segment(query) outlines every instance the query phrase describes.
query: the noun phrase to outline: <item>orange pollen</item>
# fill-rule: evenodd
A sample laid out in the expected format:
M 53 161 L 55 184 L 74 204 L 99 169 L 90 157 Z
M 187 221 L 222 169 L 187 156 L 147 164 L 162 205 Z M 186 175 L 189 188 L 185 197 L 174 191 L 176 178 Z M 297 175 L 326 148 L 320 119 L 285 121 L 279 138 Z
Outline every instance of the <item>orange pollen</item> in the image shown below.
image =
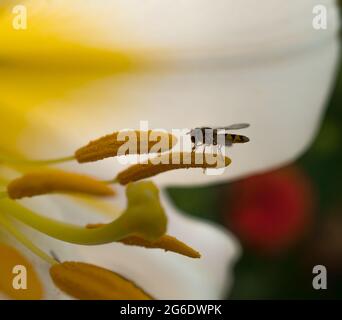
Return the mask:
M 143 131 L 125 131 L 115 132 L 88 143 L 86 146 L 82 147 L 75 152 L 75 158 L 80 163 L 91 162 L 101 160 L 105 158 L 120 156 L 131 154 L 137 154 L 158 153 L 170 150 L 177 142 L 177 138 L 171 134 L 159 131 Z
M 165 251 L 169 251 L 183 255 L 192 258 L 199 258 L 201 257 L 200 253 L 181 241 L 174 237 L 169 235 L 163 235 L 158 239 L 154 241 L 149 241 L 136 236 L 130 236 L 120 240 L 119 242 L 125 244 L 125 245 L 136 246 L 155 249 L 164 249 Z M 104 224 L 89 224 L 85 227 L 92 229 L 104 226 Z
M 75 298 L 83 300 L 149 300 L 154 299 L 131 281 L 114 272 L 98 266 L 80 262 L 64 262 L 53 265 L 50 269 L 50 274 L 52 279 L 57 287 L 64 292 Z
M 133 165 L 118 174 L 115 180 L 122 185 L 148 178 L 155 176 L 161 173 L 177 169 L 201 168 L 205 169 L 214 168 L 222 168 L 228 166 L 231 162 L 230 158 L 220 155 L 204 154 L 192 152 L 193 153 L 171 153 L 162 155 L 150 160 L 146 163 Z
M 8 196 L 12 199 L 20 199 L 26 197 L 31 197 L 39 195 L 54 193 L 58 192 L 65 193 L 75 193 L 88 194 L 98 196 L 110 196 L 114 195 L 114 191 L 106 184 L 96 179 L 85 175 L 55 170 L 46 170 L 48 171 L 36 172 L 27 174 L 10 182 L 7 187 Z

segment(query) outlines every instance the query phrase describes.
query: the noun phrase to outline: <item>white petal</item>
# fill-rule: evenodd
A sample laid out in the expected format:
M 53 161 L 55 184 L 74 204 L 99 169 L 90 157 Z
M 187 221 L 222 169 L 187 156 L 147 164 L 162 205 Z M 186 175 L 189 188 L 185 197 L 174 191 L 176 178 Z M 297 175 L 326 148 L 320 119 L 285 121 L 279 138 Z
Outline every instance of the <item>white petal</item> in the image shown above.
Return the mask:
M 289 0 L 285 2 L 280 0 L 265 0 L 257 2 L 253 0 L 241 0 L 237 2 L 225 0 L 218 0 L 214 2 L 209 0 L 142 0 L 101 0 L 97 1 L 87 0 L 76 0 L 71 4 L 66 0 L 52 3 L 47 3 L 41 0 L 36 12 L 43 12 L 46 16 L 63 17 L 65 23 L 54 30 L 65 37 L 74 37 L 71 39 L 101 46 L 122 49 L 146 50 L 150 52 L 163 50 L 167 58 L 176 57 L 181 53 L 183 58 L 187 57 L 192 60 L 195 56 L 202 57 L 242 55 L 254 55 L 275 49 L 281 51 L 304 46 L 335 35 L 338 28 L 338 20 L 335 0 L 323 0 L 318 3 L 314 0 Z M 313 9 L 318 4 L 327 7 L 329 32 L 318 32 L 312 27 Z M 77 33 L 64 32 L 70 27 L 73 31 L 78 25 L 83 25 L 84 30 Z M 72 18 L 74 23 L 68 24 Z
M 20 145 L 29 146 L 31 154 L 53 156 L 74 149 L 103 134 L 126 128 L 139 128 L 139 121 L 148 119 L 150 128 L 163 128 L 167 130 L 200 126 L 220 126 L 238 122 L 250 122 L 251 128 L 239 131 L 252 139 L 248 144 L 235 146 L 226 151 L 233 161 L 222 176 L 204 176 L 200 170 L 194 171 L 189 179 L 183 179 L 184 171 L 166 173 L 156 178 L 159 184 L 184 184 L 205 183 L 236 178 L 282 165 L 293 160 L 305 151 L 314 137 L 319 125 L 331 86 L 338 56 L 338 44 L 337 31 L 338 23 L 337 10 L 332 1 L 324 1 L 329 11 L 329 28 L 325 30 L 314 30 L 312 26 L 312 11 L 315 1 L 267 1 L 260 3 L 245 0 L 234 4 L 227 1 L 204 1 L 174 2 L 158 2 L 154 1 L 143 7 L 143 1 L 133 1 L 134 7 L 126 1 L 116 1 L 113 6 L 120 9 L 120 26 L 124 31 L 128 28 L 135 36 L 126 40 L 138 44 L 142 42 L 149 48 L 164 46 L 176 53 L 164 61 L 164 69 L 158 71 L 154 69 L 145 73 L 118 75 L 99 81 L 76 93 L 68 100 L 55 101 L 52 113 L 49 105 L 42 106 L 43 111 L 29 114 L 33 124 L 40 126 L 44 123 L 57 134 L 56 142 L 47 134 L 45 144 L 41 139 L 34 139 L 38 145 L 33 145 L 30 130 L 26 131 Z M 110 163 L 111 170 L 105 169 L 106 174 L 115 174 L 119 166 Z M 112 35 L 119 49 L 125 46 L 117 44 L 114 30 L 107 28 L 107 36 Z M 186 51 L 186 43 L 195 49 L 205 45 L 206 50 Z M 71 144 L 66 149 L 66 136 Z M 219 59 L 216 53 L 221 44 L 220 55 Z M 172 29 L 178 37 L 171 37 Z M 97 9 L 103 11 L 104 7 L 99 5 Z M 50 149 L 52 141 L 55 147 Z M 147 25 L 142 27 L 143 20 Z

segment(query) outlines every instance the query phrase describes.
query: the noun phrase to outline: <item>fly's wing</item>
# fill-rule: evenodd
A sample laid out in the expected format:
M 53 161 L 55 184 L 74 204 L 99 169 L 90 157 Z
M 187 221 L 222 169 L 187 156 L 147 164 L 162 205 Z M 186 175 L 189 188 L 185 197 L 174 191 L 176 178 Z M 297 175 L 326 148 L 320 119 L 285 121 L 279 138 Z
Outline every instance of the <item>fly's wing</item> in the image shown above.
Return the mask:
M 233 130 L 242 129 L 246 128 L 250 126 L 248 123 L 241 123 L 237 124 L 234 124 L 229 126 L 223 127 L 217 127 L 213 129 L 220 131 L 223 130 Z

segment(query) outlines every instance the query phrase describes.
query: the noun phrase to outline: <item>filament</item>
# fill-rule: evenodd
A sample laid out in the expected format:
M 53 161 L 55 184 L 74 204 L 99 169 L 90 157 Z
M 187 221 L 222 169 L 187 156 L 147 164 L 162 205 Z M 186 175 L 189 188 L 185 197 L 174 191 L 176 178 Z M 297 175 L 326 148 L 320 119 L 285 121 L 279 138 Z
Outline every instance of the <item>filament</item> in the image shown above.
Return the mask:
M 13 224 L 4 214 L 0 214 L 0 224 L 15 238 L 27 248 L 32 252 L 48 263 L 52 265 L 57 263 L 58 262 L 39 248 L 33 243 L 22 233 L 16 228 Z
M 0 158 L 0 162 L 3 162 L 9 164 L 17 165 L 38 166 L 43 166 L 57 164 L 63 163 L 75 160 L 75 156 L 70 156 L 52 159 L 42 160 L 36 160 L 21 158 L 8 157 L 8 156 L 1 155 Z

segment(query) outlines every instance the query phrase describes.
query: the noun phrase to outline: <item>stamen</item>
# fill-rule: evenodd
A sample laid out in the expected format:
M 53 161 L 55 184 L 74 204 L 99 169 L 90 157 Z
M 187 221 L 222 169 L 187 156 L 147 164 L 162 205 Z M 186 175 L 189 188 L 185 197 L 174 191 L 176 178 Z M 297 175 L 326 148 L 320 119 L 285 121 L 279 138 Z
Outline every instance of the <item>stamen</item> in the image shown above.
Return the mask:
M 176 238 L 169 235 L 165 235 L 155 241 L 148 241 L 135 236 L 128 237 L 119 241 L 126 245 L 135 246 L 139 246 L 147 248 L 151 248 L 164 249 L 165 251 L 169 251 L 183 255 L 192 258 L 199 258 L 201 257 L 200 253 L 195 250 L 184 243 L 180 241 Z
M 201 257 L 200 253 L 195 250 L 187 245 L 176 238 L 169 235 L 164 235 L 158 239 L 154 241 L 149 241 L 135 236 L 131 236 L 117 241 L 126 245 L 143 247 L 147 248 L 156 249 L 164 249 L 165 251 L 169 251 L 183 255 L 192 258 L 199 258 Z M 92 229 L 100 227 L 105 224 L 89 224 L 85 227 Z
M 57 263 L 57 261 L 44 252 L 34 244 L 22 233 L 16 228 L 13 224 L 4 214 L 0 214 L 0 225 L 5 229 L 14 237 L 27 248 L 32 252 L 48 263 L 53 264 Z
M 75 160 L 75 156 L 74 155 L 70 156 L 53 159 L 41 160 L 35 160 L 23 158 L 8 156 L 2 154 L 1 156 L 0 154 L 0 163 L 3 163 L 15 165 L 36 166 L 42 166 L 58 164 L 67 162 Z
M 115 179 L 108 183 L 115 183 L 117 182 L 123 185 L 133 182 L 152 177 L 158 174 L 168 171 L 178 169 L 201 168 L 205 169 L 212 168 L 222 168 L 228 166 L 231 162 L 230 158 L 220 155 L 204 154 L 204 155 L 192 152 L 193 153 L 172 153 L 166 154 L 150 159 L 147 163 L 134 165 L 119 173 Z
M 27 174 L 10 182 L 7 187 L 8 196 L 12 199 L 18 199 L 40 195 L 59 192 L 66 193 L 81 193 L 99 196 L 110 196 L 114 194 L 114 191 L 104 183 L 88 176 L 79 174 L 66 172 L 58 170 L 47 170 L 49 171 L 36 172 Z
M 153 152 L 161 153 L 169 150 L 177 143 L 177 138 L 171 134 L 163 132 L 148 130 L 150 131 L 139 131 L 127 131 L 115 132 L 111 134 L 90 142 L 89 144 L 79 149 L 75 152 L 75 158 L 80 163 L 91 162 L 101 160 L 105 158 L 125 155 L 130 154 L 145 154 Z
M 149 300 L 154 299 L 131 281 L 110 270 L 86 263 L 78 262 L 64 262 L 62 263 L 53 265 L 50 270 L 50 275 L 56 286 L 64 292 L 75 298 L 83 300 Z
M 114 242 L 129 236 L 138 236 L 144 239 L 152 241 L 157 239 L 164 235 L 166 230 L 167 220 L 165 213 L 160 203 L 158 188 L 151 182 L 141 182 L 134 184 L 129 184 L 126 189 L 126 193 L 128 200 L 128 207 L 119 218 L 108 224 L 102 227 L 94 229 L 90 229 L 66 223 L 42 216 L 33 212 L 17 203 L 8 199 L 3 199 L 0 203 L 0 209 L 33 228 L 51 237 L 67 242 L 85 245 L 95 245 Z

